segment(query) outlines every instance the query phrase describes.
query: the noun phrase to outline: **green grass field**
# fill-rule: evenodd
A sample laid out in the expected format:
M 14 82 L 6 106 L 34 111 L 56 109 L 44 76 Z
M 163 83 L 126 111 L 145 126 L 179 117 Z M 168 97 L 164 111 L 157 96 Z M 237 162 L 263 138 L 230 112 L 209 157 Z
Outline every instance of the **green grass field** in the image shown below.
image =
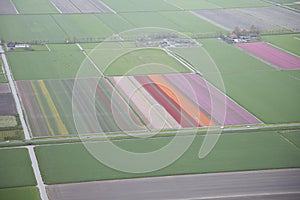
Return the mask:
M 179 12 L 145 12 L 127 13 L 123 13 L 119 14 L 125 19 L 135 26 L 139 28 L 148 27 L 157 27 L 166 28 L 178 31 L 184 33 L 214 33 L 219 32 L 224 30 L 198 17 L 188 12 Z
M 33 14 L 52 13 L 58 13 L 58 12 L 55 8 L 50 2 L 49 0 L 25 0 L 27 1 L 21 0 L 12 0 L 16 8 L 20 14 Z
M 300 136 L 299 131 L 289 131 L 291 132 L 287 131 L 289 132 L 284 132 L 280 134 L 284 137 L 299 148 L 300 148 Z
M 95 15 L 91 14 L 84 14 L 86 15 L 78 14 L 71 14 L 69 15 L 53 15 L 53 17 L 57 23 L 64 31 L 68 36 L 69 40 L 75 40 L 87 41 L 87 42 L 93 38 L 99 38 L 104 39 L 112 34 L 112 30 L 98 18 Z
M 203 140 L 203 136 L 197 136 L 190 148 L 186 151 L 184 155 L 171 165 L 158 171 L 144 174 L 133 174 L 120 172 L 110 168 L 97 161 L 93 156 L 89 154 L 82 144 L 57 145 L 36 147 L 35 149 L 40 165 L 43 178 L 47 184 L 51 184 L 69 182 L 76 182 L 98 180 L 127 178 L 151 176 L 159 176 L 181 174 L 204 173 L 210 172 L 233 171 L 281 168 L 300 167 L 300 149 L 290 143 L 283 138 L 276 132 L 270 132 L 268 133 L 225 134 L 221 136 L 217 144 L 211 153 L 205 158 L 201 160 L 198 157 L 198 153 Z M 124 149 L 130 150 L 134 152 L 146 152 L 160 147 L 169 142 L 170 138 L 154 138 L 145 140 L 131 140 L 115 141 L 114 143 Z M 298 130 L 297 134 L 300 134 Z
M 36 42 L 61 41 L 65 41 L 66 35 L 60 27 L 54 21 L 51 16 L 47 15 L 0 15 L 0 38 L 7 42 L 11 41 L 24 42 Z
M 79 49 L 76 45 L 49 45 L 50 51 L 44 51 L 22 52 L 9 52 L 7 55 L 8 60 L 14 76 L 15 80 L 30 80 L 51 79 L 68 78 L 72 78 L 76 77 L 77 70 L 80 68 L 81 64 L 84 60 L 85 56 Z M 89 69 L 86 69 L 91 72 L 90 75 L 97 73 L 91 63 L 85 62 L 85 67 Z
M 300 96 L 298 91 L 300 87 L 297 70 L 285 72 L 286 71 L 279 71 L 265 63 L 253 57 L 233 46 L 216 39 L 209 39 L 205 40 L 201 40 L 204 49 L 208 52 L 212 59 L 216 64 L 223 80 L 227 94 L 242 106 L 261 120 L 266 123 L 280 123 L 299 122 L 300 116 L 298 111 L 300 108 L 299 104 Z M 218 71 L 213 66 L 202 49 L 171 49 L 173 51 L 187 60 L 204 75 L 205 78 L 218 87 L 220 87 L 217 77 L 219 77 Z
M 39 200 L 40 198 L 38 190 L 36 187 L 18 187 L 16 188 L 10 188 L 0 189 L 0 199 L 11 200 Z
M 134 26 L 124 19 L 118 15 L 114 14 L 96 14 L 98 15 L 94 15 L 97 17 L 111 29 L 115 33 L 119 33 L 123 31 L 129 30 L 135 28 Z
M 34 177 L 33 171 L 31 167 L 31 162 L 29 157 L 28 150 L 24 148 L 18 148 L 16 149 L 0 149 L 0 188 L 16 187 L 25 186 L 32 186 L 36 185 L 36 181 Z
M 223 8 L 215 4 L 208 1 L 203 1 L 185 0 L 166 0 L 166 2 L 179 8 L 187 10 L 205 9 L 216 9 Z
M 263 36 L 263 40 L 272 44 L 287 51 L 297 55 L 300 57 L 300 47 L 299 49 L 300 43 L 300 34 L 289 34 L 285 35 L 279 35 Z
M 113 76 L 118 75 L 116 76 L 123 75 L 135 75 L 150 74 L 173 73 L 183 73 L 191 71 L 176 60 L 168 55 L 163 50 L 151 48 L 147 48 L 145 49 L 141 49 L 131 50 L 130 52 L 126 53 L 112 62 L 106 69 L 102 69 L 106 75 Z

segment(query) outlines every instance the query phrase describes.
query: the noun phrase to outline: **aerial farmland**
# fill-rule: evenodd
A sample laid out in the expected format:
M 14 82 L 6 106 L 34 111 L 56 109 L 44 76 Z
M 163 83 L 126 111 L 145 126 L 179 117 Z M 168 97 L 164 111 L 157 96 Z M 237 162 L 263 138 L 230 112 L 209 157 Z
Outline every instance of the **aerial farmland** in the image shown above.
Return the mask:
M 287 0 L 0 0 L 0 199 L 16 200 L 149 199 L 298 199 L 300 191 L 300 1 Z

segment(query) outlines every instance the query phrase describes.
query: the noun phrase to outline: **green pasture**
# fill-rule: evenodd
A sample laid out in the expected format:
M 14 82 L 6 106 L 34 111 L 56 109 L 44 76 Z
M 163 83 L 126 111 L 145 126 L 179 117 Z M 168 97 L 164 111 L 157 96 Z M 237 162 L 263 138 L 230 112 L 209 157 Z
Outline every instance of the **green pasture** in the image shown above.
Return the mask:
M 104 3 L 117 12 L 129 12 L 140 11 L 138 12 L 145 11 L 163 11 L 178 10 L 178 8 L 173 6 L 165 1 L 163 0 L 151 0 L 151 2 L 150 2 L 146 0 L 121 0 L 123 1 L 115 0 L 103 0 Z
M 297 55 L 300 57 L 300 34 L 286 34 L 284 35 L 275 35 L 263 36 L 263 40 L 272 44 L 287 51 Z
M 203 45 L 204 50 L 200 48 L 188 49 L 179 49 L 173 48 L 172 51 L 185 59 L 193 65 L 196 69 L 202 73 L 205 78 L 219 88 L 221 87 L 219 77 L 221 77 L 225 85 L 226 94 L 265 123 L 280 123 L 299 122 L 300 118 L 299 109 L 300 94 L 298 91 L 300 87 L 299 76 L 298 70 L 284 71 L 279 71 L 265 63 L 251 56 L 235 47 L 220 40 L 214 39 L 200 40 Z M 212 61 L 216 64 L 217 69 L 213 66 Z
M 55 145 L 47 146 L 40 146 L 35 148 L 43 178 L 46 184 L 52 184 L 70 182 L 77 182 L 99 180 L 127 178 L 184 174 L 216 172 L 250 170 L 300 167 L 300 149 L 288 142 L 277 133 L 273 132 L 263 133 L 258 133 L 230 134 L 222 135 L 211 153 L 203 159 L 198 158 L 199 149 L 203 141 L 204 136 L 196 136 L 195 140 L 188 150 L 175 162 L 171 165 L 167 167 L 151 173 L 134 174 L 117 171 L 104 165 L 93 157 L 85 148 L 82 144 Z M 143 152 L 152 151 L 163 146 L 169 142 L 171 138 L 153 138 L 142 140 L 128 140 L 114 141 L 114 144 L 131 151 L 136 152 Z M 101 145 L 101 143 L 94 143 L 91 145 Z
M 150 48 L 140 49 L 132 50 L 126 53 L 115 60 L 104 70 L 104 74 L 111 76 L 118 75 L 135 75 L 150 74 L 173 73 L 181 73 L 190 72 L 190 70 L 188 69 L 179 62 L 173 58 L 168 55 L 167 53 L 160 49 Z
M 222 8 L 217 5 L 208 1 L 204 1 L 186 0 L 166 0 L 166 2 L 179 8 L 187 10 L 205 9 L 215 9 Z
M 94 39 L 104 39 L 112 34 L 112 30 L 98 18 L 93 14 L 70 14 L 68 15 L 53 15 L 53 17 L 56 22 L 63 30 L 68 36 L 69 40 L 74 41 L 78 40 L 83 41 L 87 41 L 85 42 L 91 41 Z
M 11 52 L 7 53 L 7 57 L 12 71 L 14 76 L 15 80 L 30 80 L 51 79 L 68 78 L 72 78 L 76 77 L 77 72 L 81 65 L 81 64 L 85 59 L 85 55 L 81 52 L 77 46 L 73 45 L 49 45 L 50 51 L 44 51 L 22 52 Z M 94 66 L 86 60 L 85 65 L 86 70 L 89 71 L 91 76 L 96 72 Z
M 299 131 L 290 131 L 286 132 L 282 132 L 281 135 L 284 137 L 299 148 L 300 148 L 300 136 Z
M 24 42 L 35 43 L 33 42 L 65 41 L 66 35 L 60 27 L 55 22 L 51 16 L 47 15 L 0 15 L 0 38 L 7 42 L 11 41 Z
M 32 186 L 36 185 L 36 182 L 33 171 L 31 167 L 31 163 L 30 158 L 28 152 L 28 150 L 24 148 L 16 148 L 14 149 L 0 149 L 0 188 L 16 187 L 25 186 Z
M 38 188 L 34 187 L 17 187 L 15 188 L 8 188 L 0 189 L 0 199 L 11 200 L 40 200 L 40 198 Z
M 148 27 L 158 27 L 170 29 L 178 31 L 184 33 L 209 33 L 214 34 L 217 32 L 223 31 L 224 30 L 196 16 L 191 13 L 183 11 L 174 12 L 148 12 L 126 13 L 121 13 L 122 17 L 135 26 L 139 28 Z
M 172 52 L 183 58 L 192 65 L 196 69 L 203 74 L 211 74 L 218 73 L 218 71 L 223 74 L 230 73 L 248 72 L 255 71 L 273 71 L 274 69 L 265 63 L 258 60 L 244 52 L 240 50 L 232 45 L 226 43 L 221 40 L 215 39 L 204 39 L 197 42 L 203 46 L 200 48 L 171 48 Z M 213 66 L 217 66 L 217 68 Z
M 34 14 L 53 13 L 58 13 L 58 12 L 54 6 L 50 3 L 50 0 L 25 0 L 27 1 L 21 0 L 12 0 L 16 8 L 20 14 Z
M 264 72 L 254 72 L 226 74 L 222 74 L 223 82 L 224 80 L 227 95 L 228 95 L 253 114 L 265 123 L 271 124 L 274 123 L 283 123 L 300 122 L 300 113 L 298 112 L 300 108 L 300 94 L 299 92 L 300 84 L 299 80 L 290 77 L 280 71 L 266 71 Z M 206 79 L 213 80 L 213 75 L 208 75 Z
M 177 11 L 179 12 L 162 12 L 159 14 L 169 20 L 175 24 L 177 24 L 179 28 L 175 29 L 183 33 L 218 33 L 226 30 L 224 30 L 204 20 L 189 12 Z
M 135 28 L 134 26 L 124 19 L 118 15 L 114 14 L 96 14 L 98 15 L 94 15 L 97 17 L 110 28 L 113 32 L 117 34 L 121 32 Z

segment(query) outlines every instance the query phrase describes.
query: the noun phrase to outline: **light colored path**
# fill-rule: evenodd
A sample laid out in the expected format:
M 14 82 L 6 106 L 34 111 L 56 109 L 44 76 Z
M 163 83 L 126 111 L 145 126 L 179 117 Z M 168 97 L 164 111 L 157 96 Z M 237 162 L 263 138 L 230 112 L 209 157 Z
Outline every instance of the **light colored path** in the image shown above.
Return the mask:
M 55 185 L 47 186 L 50 200 L 76 200 L 87 199 L 91 200 L 102 199 L 111 200 L 115 199 L 130 200 L 134 199 L 153 200 L 171 199 L 174 200 L 191 200 L 209 199 L 213 200 L 222 199 L 226 200 L 231 199 L 254 199 L 258 200 L 267 199 L 297 199 L 300 194 L 300 169 L 283 169 L 279 170 L 273 170 L 251 171 L 241 172 L 219 173 L 191 175 L 147 178 L 107 181 L 90 182 L 82 183 Z
M 25 121 L 20 101 L 17 94 L 17 91 L 8 63 L 2 46 L 0 44 L 0 50 L 2 58 L 3 61 L 6 74 L 16 105 L 19 116 L 24 132 L 25 137 L 26 141 L 31 139 L 30 135 L 29 130 Z M 48 200 L 48 198 L 43 180 L 42 179 L 37 160 L 33 147 L 34 146 L 27 146 L 26 148 L 28 149 L 30 157 L 32 163 L 32 167 L 34 172 L 40 194 L 42 200 Z
M 27 146 L 26 148 L 28 149 L 30 158 L 32 163 L 32 167 L 36 178 L 37 184 L 38 189 L 39 189 L 41 200 L 48 200 L 47 192 L 46 191 L 46 187 L 42 179 L 42 177 L 39 168 L 37 159 L 34 151 L 34 147 L 32 146 Z
M 9 67 L 5 54 L 3 51 L 3 48 L 1 44 L 0 46 L 0 52 L 2 52 L 1 55 L 3 62 L 5 71 L 10 87 L 16 104 L 17 112 L 18 112 L 22 127 L 23 127 L 25 138 L 26 140 L 30 140 L 31 138 L 29 130 L 25 121 L 21 104 L 17 94 L 17 90 L 13 79 L 12 74 Z

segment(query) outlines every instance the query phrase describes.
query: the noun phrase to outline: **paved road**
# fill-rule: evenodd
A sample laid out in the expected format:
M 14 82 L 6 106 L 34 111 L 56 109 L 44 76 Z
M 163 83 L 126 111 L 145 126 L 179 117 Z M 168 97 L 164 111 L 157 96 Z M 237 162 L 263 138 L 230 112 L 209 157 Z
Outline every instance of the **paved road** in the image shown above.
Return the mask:
M 26 123 L 20 101 L 17 94 L 17 89 L 15 86 L 12 74 L 9 67 L 5 54 L 1 45 L 0 46 L 0 50 L 5 70 L 8 80 L 11 89 L 16 105 L 16 106 L 24 133 L 26 141 L 31 139 L 29 130 Z M 48 197 L 46 192 L 46 188 L 42 179 L 37 160 L 35 153 L 33 149 L 33 146 L 27 146 L 32 164 L 32 166 L 35 176 L 37 182 L 37 186 L 39 190 L 41 199 L 44 200 L 48 200 Z
M 300 195 L 300 169 L 285 169 L 281 170 L 270 170 L 243 172 L 222 173 L 195 175 L 173 176 L 163 177 L 105 181 L 56 185 L 48 186 L 47 188 L 50 200 L 79 200 L 83 199 L 92 200 L 100 199 L 111 200 L 115 199 L 130 200 L 134 199 L 153 200 L 167 199 L 180 200 L 198 200 L 202 199 L 221 200 L 253 199 L 255 200 L 270 199 L 274 200 L 279 199 L 299 199 Z

